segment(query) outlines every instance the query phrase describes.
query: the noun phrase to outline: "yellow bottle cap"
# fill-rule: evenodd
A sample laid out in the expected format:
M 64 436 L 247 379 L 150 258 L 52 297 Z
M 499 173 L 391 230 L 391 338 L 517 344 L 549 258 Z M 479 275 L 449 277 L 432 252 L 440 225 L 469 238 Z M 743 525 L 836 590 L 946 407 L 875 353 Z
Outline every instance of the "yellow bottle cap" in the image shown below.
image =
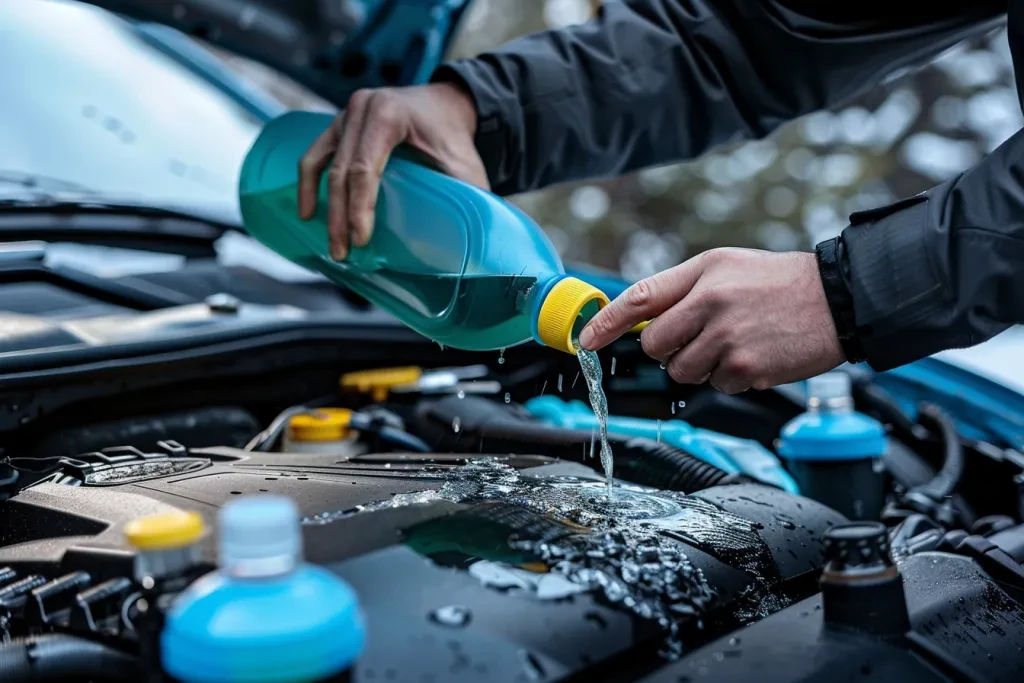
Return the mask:
M 128 543 L 137 550 L 150 551 L 179 549 L 194 544 L 202 538 L 205 528 L 201 515 L 196 512 L 177 511 L 138 518 L 128 523 L 124 531 Z
M 378 402 L 386 400 L 392 387 L 417 382 L 424 372 L 418 367 L 395 367 L 353 372 L 342 375 L 340 383 L 343 389 L 354 389 L 360 392 L 371 394 L 373 400 Z
M 350 434 L 349 426 L 351 422 L 352 410 L 340 408 L 322 408 L 292 417 L 289 421 L 289 434 L 292 440 L 300 442 L 322 442 L 339 441 L 347 438 Z
M 648 325 L 651 321 L 645 321 L 638 324 L 631 329 L 629 333 L 637 334 L 641 333 Z
M 566 277 L 555 284 L 545 298 L 541 305 L 537 323 L 537 331 L 541 342 L 547 346 L 569 353 L 575 354 L 577 347 L 576 340 L 582 328 L 598 311 L 609 303 L 608 297 L 597 288 L 576 278 Z

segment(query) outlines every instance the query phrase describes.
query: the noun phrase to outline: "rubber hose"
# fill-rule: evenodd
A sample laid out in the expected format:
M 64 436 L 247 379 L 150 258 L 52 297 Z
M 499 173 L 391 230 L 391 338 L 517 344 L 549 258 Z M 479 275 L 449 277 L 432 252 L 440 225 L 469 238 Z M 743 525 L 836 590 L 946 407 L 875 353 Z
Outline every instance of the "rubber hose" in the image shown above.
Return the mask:
M 0 681 L 7 683 L 30 683 L 100 680 L 128 681 L 133 682 L 142 680 L 143 672 L 140 663 L 136 658 L 102 644 L 66 635 L 49 634 L 14 640 L 0 646 Z
M 446 399 L 422 402 L 417 410 L 418 431 L 439 448 L 454 452 L 523 453 L 557 458 L 595 467 L 598 459 L 589 457 L 594 435 L 590 430 L 574 430 L 544 425 L 522 416 L 512 409 L 484 400 L 472 400 L 468 397 L 457 402 Z M 746 479 L 734 476 L 676 447 L 649 439 L 608 434 L 608 439 L 613 448 L 615 475 L 628 481 L 645 486 L 689 493 L 722 484 Z M 460 428 L 457 433 L 451 427 L 454 418 L 459 418 Z
M 624 479 L 655 488 L 690 493 L 723 484 L 730 474 L 721 469 L 671 445 L 647 439 L 634 438 L 619 446 L 615 464 Z
M 919 486 L 912 488 L 912 492 L 924 495 L 936 501 L 941 501 L 953 494 L 963 474 L 964 460 L 961 442 L 955 425 L 946 413 L 933 404 L 922 404 L 919 408 L 919 419 L 936 433 L 943 448 L 943 465 L 931 480 Z

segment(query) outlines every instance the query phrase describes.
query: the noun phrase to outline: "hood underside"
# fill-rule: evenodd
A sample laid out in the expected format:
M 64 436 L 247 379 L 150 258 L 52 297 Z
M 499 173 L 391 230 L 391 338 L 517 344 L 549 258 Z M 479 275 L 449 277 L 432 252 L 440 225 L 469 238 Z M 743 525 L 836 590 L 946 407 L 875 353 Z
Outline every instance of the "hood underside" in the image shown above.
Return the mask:
M 426 81 L 443 55 L 470 0 L 88 0 L 92 4 L 134 20 L 165 25 L 239 55 L 258 61 L 288 76 L 338 106 L 343 106 L 352 92 L 360 88 L 411 84 Z

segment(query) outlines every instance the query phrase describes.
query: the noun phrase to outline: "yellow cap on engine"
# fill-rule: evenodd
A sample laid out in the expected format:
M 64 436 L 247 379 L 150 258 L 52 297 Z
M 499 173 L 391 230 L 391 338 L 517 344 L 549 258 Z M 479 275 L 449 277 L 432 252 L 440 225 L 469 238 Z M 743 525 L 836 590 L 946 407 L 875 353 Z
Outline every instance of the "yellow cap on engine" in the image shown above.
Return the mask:
M 380 402 L 386 400 L 391 389 L 396 386 L 414 383 L 420 379 L 423 373 L 422 368 L 411 366 L 408 367 L 382 368 L 348 373 L 342 376 L 340 383 L 343 389 L 354 389 L 360 392 L 370 394 L 374 401 Z
M 610 301 L 602 291 L 591 285 L 576 278 L 566 277 L 555 284 L 542 302 L 538 316 L 537 329 L 539 340 L 547 346 L 569 353 L 575 354 L 577 349 L 576 338 L 587 321 Z
M 142 517 L 127 523 L 124 532 L 128 543 L 138 550 L 148 551 L 171 550 L 187 547 L 199 541 L 205 532 L 205 526 L 201 515 L 193 511 L 175 511 Z
M 349 428 L 353 411 L 342 408 L 324 408 L 293 416 L 289 421 L 288 430 L 292 440 L 298 442 L 325 442 L 338 441 L 348 438 L 351 432 Z

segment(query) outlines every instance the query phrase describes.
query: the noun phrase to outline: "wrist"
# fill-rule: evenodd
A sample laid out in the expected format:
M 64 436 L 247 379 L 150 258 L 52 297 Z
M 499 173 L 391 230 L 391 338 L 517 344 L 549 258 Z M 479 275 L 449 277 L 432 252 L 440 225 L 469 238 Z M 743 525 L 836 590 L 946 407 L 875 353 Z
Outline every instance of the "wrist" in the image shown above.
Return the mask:
M 439 70 L 432 81 L 427 87 L 433 89 L 448 105 L 461 128 L 469 131 L 471 135 L 475 135 L 478 127 L 479 115 L 477 106 L 471 91 L 461 78 L 456 72 Z
M 862 362 L 867 358 L 857 328 L 852 294 L 846 280 L 843 269 L 845 256 L 841 236 L 820 243 L 814 248 L 820 278 L 839 342 L 846 360 L 851 363 Z

